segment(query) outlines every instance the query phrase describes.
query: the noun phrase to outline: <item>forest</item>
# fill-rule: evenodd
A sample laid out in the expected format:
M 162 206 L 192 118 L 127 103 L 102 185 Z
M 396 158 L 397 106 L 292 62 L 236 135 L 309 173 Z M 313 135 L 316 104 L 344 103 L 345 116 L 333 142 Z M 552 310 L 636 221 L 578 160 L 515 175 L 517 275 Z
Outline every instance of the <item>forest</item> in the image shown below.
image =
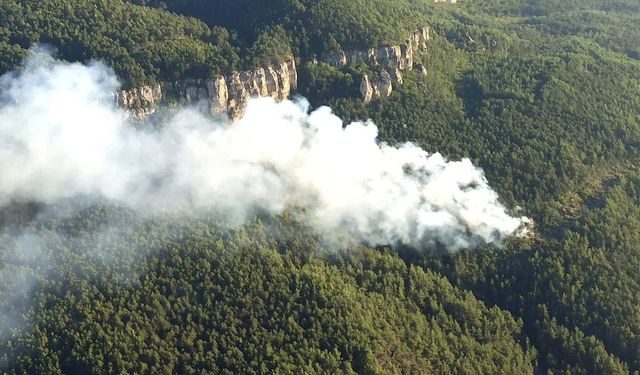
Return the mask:
M 336 252 L 307 225 L 289 210 L 280 215 L 257 213 L 239 227 L 212 213 L 186 218 L 150 217 L 109 202 L 81 208 L 56 207 L 71 214 L 49 218 L 46 203 L 14 200 L 0 208 L 0 312 L 0 356 L 0 372 L 20 374 L 49 373 L 169 373 L 548 374 L 640 374 L 640 171 L 640 6 L 636 0 L 482 0 L 460 0 L 454 4 L 401 0 L 276 0 L 265 6 L 261 1 L 181 0 L 7 0 L 0 2 L 0 75 L 18 67 L 32 45 L 48 45 L 64 60 L 86 62 L 99 59 L 112 67 L 124 85 L 202 77 L 296 57 L 299 70 L 298 94 L 307 98 L 312 108 L 327 105 L 346 122 L 371 119 L 379 128 L 379 140 L 393 145 L 409 142 L 453 160 L 467 157 L 481 168 L 506 207 L 520 210 L 535 222 L 532 236 L 446 253 L 402 246 L 351 245 Z M 356 87 L 362 73 L 375 74 L 377 67 L 367 63 L 338 69 L 312 60 L 337 50 L 399 43 L 423 24 L 431 27 L 433 38 L 419 61 L 428 73 L 403 72 L 403 84 L 394 82 L 393 95 L 364 104 Z M 15 255 L 24 242 L 39 244 L 37 256 Z

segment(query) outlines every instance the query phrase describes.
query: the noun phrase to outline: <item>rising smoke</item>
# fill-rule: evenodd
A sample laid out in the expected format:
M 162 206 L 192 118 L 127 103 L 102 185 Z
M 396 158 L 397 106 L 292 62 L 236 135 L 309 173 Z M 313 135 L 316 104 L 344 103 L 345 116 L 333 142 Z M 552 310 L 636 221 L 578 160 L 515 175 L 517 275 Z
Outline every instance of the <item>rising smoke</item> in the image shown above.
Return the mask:
M 112 71 L 100 63 L 86 65 L 62 63 L 45 54 L 33 53 L 23 68 L 0 79 L 0 168 L 0 205 L 17 200 L 33 200 L 50 203 L 79 196 L 99 197 L 150 215 L 172 213 L 183 215 L 206 211 L 216 211 L 235 219 L 245 217 L 256 209 L 276 214 L 292 207 L 304 207 L 305 217 L 321 236 L 343 233 L 371 245 L 403 244 L 419 248 L 440 244 L 451 250 L 487 243 L 499 244 L 503 238 L 517 232 L 526 219 L 510 216 L 480 171 L 469 160 L 447 161 L 439 153 L 431 154 L 410 143 L 393 147 L 377 141 L 377 127 L 370 122 L 355 122 L 345 126 L 326 106 L 310 112 L 305 100 L 276 102 L 266 98 L 251 100 L 243 118 L 232 123 L 214 122 L 195 111 L 179 110 L 159 131 L 141 130 L 128 124 L 122 110 L 114 107 L 111 93 L 116 91 L 118 82 Z

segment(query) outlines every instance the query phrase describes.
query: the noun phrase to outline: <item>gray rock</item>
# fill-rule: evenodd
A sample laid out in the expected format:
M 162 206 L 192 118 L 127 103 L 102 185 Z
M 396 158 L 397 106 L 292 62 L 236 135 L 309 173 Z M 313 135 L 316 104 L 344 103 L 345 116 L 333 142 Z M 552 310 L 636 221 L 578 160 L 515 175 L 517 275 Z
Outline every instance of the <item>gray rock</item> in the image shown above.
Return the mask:
M 385 71 L 383 71 L 380 78 L 376 83 L 377 88 L 380 95 L 381 96 L 387 97 L 391 95 L 393 89 L 392 86 L 392 81 L 391 77 L 389 73 Z
M 403 77 L 401 72 L 399 68 L 391 68 L 387 70 L 392 81 L 398 82 L 400 84 L 404 83 L 403 82 Z
M 425 67 L 421 64 L 417 64 L 414 66 L 414 70 L 423 75 L 427 75 L 427 71 Z
M 154 109 L 163 99 L 175 101 L 183 105 L 196 105 L 204 112 L 214 116 L 226 114 L 233 118 L 240 117 L 248 100 L 252 97 L 272 97 L 279 100 L 287 99 L 297 87 L 297 74 L 295 62 L 292 57 L 290 60 L 272 66 L 262 67 L 240 72 L 232 72 L 226 76 L 219 76 L 206 80 L 187 79 L 171 83 L 142 86 L 114 93 L 114 99 L 116 106 L 126 109 L 127 116 L 142 119 L 152 113 Z
M 373 99 L 374 95 L 374 90 L 372 85 L 369 80 L 369 78 L 367 75 L 363 75 L 361 78 L 360 86 L 359 90 L 362 98 L 365 103 L 368 103 Z

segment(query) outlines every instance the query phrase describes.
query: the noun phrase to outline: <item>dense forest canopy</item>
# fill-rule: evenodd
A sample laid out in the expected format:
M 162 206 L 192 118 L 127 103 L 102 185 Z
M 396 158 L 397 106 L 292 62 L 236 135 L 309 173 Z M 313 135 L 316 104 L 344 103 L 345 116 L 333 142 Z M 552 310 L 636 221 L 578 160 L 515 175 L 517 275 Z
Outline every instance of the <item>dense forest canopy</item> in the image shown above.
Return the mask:
M 468 157 L 481 168 L 506 205 L 531 217 L 536 225 L 532 237 L 508 240 L 502 247 L 490 246 L 437 256 L 425 249 L 356 247 L 344 252 L 333 251 L 293 215 L 257 216 L 244 226 L 229 226 L 221 218 L 150 219 L 109 203 L 83 209 L 63 218 L 46 218 L 47 207 L 37 202 L 14 202 L 0 210 L 3 240 L 0 247 L 0 310 L 16 312 L 1 318 L 13 328 L 0 334 L 0 369 L 12 373 L 273 373 L 495 373 L 626 374 L 640 371 L 640 274 L 640 177 L 637 168 L 640 132 L 640 6 L 636 0 L 595 1 L 525 0 L 460 1 L 455 4 L 397 0 L 276 0 L 265 6 L 263 1 L 105 0 L 6 0 L 0 3 L 0 73 L 18 67 L 30 46 L 41 42 L 56 48 L 59 57 L 71 61 L 104 60 L 129 85 L 211 75 L 278 60 L 291 53 L 299 60 L 299 92 L 314 106 L 328 105 L 345 120 L 372 119 L 380 128 L 380 140 L 393 144 L 409 141 L 452 159 Z M 394 94 L 365 105 L 356 93 L 361 74 L 376 74 L 378 67 L 364 64 L 337 69 L 311 59 L 336 50 L 400 43 L 422 24 L 434 30 L 427 53 L 417 58 L 428 73 L 404 72 L 404 84 L 394 83 Z M 16 233 L 39 234 L 41 263 L 16 258 Z M 96 242 L 105 223 L 114 223 L 118 235 Z M 29 288 L 17 288 L 21 280 L 29 280 Z
M 210 28 L 204 23 L 193 18 L 180 17 L 163 11 L 137 6 L 120 1 L 85 1 L 36 0 L 32 1 L 3 1 L 0 5 L 0 52 L 0 70 L 5 72 L 13 67 L 31 46 L 38 44 L 50 45 L 57 50 L 58 56 L 73 61 L 101 60 L 111 66 L 126 83 L 140 84 L 148 80 L 172 80 L 189 76 L 197 77 L 215 72 L 230 70 L 239 64 L 239 58 L 227 31 L 219 27 Z
M 379 44 L 404 41 L 409 33 L 414 31 L 426 22 L 424 15 L 416 11 L 414 2 L 404 0 L 394 1 L 379 1 L 357 0 L 346 2 L 319 0 L 280 0 L 272 1 L 267 5 L 257 0 L 245 0 L 230 2 L 222 0 L 172 1 L 157 1 L 133 0 L 134 3 L 150 5 L 171 10 L 180 14 L 194 16 L 202 19 L 210 25 L 220 25 L 237 32 L 243 42 L 250 44 L 257 40 L 261 34 L 280 26 L 287 30 L 294 43 L 294 47 L 305 57 L 332 51 L 338 48 L 350 48 L 366 46 L 375 46 Z

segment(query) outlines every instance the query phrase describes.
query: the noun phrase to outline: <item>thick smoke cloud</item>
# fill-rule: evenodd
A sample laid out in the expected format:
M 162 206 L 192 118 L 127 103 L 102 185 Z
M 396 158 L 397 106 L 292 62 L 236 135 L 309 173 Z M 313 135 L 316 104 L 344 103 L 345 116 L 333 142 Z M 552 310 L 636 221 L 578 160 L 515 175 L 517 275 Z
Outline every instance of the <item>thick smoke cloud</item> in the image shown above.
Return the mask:
M 291 207 L 303 208 L 305 218 L 322 235 L 344 234 L 371 245 L 402 244 L 423 248 L 439 243 L 453 250 L 485 242 L 498 244 L 503 238 L 519 231 L 526 219 L 510 216 L 482 174 L 469 160 L 447 161 L 438 153 L 430 154 L 410 143 L 392 146 L 377 142 L 377 127 L 369 122 L 356 122 L 345 126 L 326 106 L 310 112 L 305 100 L 277 102 L 266 98 L 251 100 L 243 118 L 232 123 L 213 122 L 195 111 L 180 110 L 159 130 L 142 130 L 127 123 L 123 111 L 114 107 L 111 95 L 118 87 L 118 82 L 111 70 L 99 63 L 84 65 L 59 62 L 47 55 L 34 54 L 22 69 L 0 78 L 0 171 L 0 205 L 15 200 L 36 200 L 50 203 L 79 196 L 93 196 L 110 200 L 149 214 L 164 213 L 188 214 L 214 210 L 237 220 L 257 209 L 277 214 Z

